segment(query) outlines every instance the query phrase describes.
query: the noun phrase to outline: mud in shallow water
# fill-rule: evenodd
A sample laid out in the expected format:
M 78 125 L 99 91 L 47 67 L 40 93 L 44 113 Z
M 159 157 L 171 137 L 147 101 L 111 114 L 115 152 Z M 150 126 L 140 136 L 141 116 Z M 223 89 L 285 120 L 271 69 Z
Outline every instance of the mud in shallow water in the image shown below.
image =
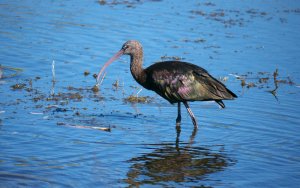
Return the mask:
M 78 87 L 71 85 L 67 86 L 64 90 L 56 93 L 45 93 L 41 88 L 32 86 L 41 81 L 42 77 L 37 76 L 33 79 L 28 79 L 10 86 L 12 92 L 17 92 L 22 95 L 26 96 L 26 100 L 20 100 L 16 103 L 3 103 L 1 104 L 7 106 L 14 105 L 24 105 L 26 109 L 33 105 L 34 106 L 33 110 L 41 112 L 44 116 L 48 116 L 52 113 L 66 113 L 64 116 L 66 120 L 75 116 L 80 117 L 82 113 L 80 111 L 87 111 L 87 106 L 81 109 L 77 107 L 76 102 L 82 102 L 88 99 L 94 102 L 115 100 L 121 103 L 128 103 L 135 104 L 139 103 L 143 104 L 148 103 L 159 103 L 159 98 L 147 96 L 138 96 L 142 89 L 137 92 L 136 90 L 126 91 L 119 84 L 117 79 L 112 85 L 111 92 L 123 89 L 123 97 L 119 98 L 105 96 L 99 87 L 95 85 L 91 90 L 89 86 L 83 87 Z M 231 73 L 227 76 L 219 79 L 226 84 L 229 77 L 233 77 L 236 81 L 240 81 L 242 91 L 243 89 L 242 96 L 244 92 L 244 88 L 248 90 L 255 87 L 266 92 L 266 96 L 270 92 L 276 99 L 276 92 L 280 87 L 282 85 L 287 85 L 294 88 L 296 85 L 289 76 L 281 75 L 277 69 L 273 72 L 261 71 L 256 73 L 250 72 L 243 74 L 235 73 Z M 72 127 L 74 128 L 90 128 L 86 126 L 95 127 L 94 122 L 90 122 L 94 124 L 87 124 L 83 125 L 77 124 Z M 65 125 L 71 127 L 68 122 L 58 122 L 57 125 Z M 52 86 L 51 90 L 55 90 L 55 83 L 52 82 Z M 135 92 L 135 94 L 126 95 L 125 93 L 132 93 Z M 102 130 L 112 130 L 108 127 Z M 88 74 L 83 74 L 83 76 L 88 76 Z M 99 127 L 99 131 L 103 128 Z M 89 72 L 88 70 L 83 73 Z

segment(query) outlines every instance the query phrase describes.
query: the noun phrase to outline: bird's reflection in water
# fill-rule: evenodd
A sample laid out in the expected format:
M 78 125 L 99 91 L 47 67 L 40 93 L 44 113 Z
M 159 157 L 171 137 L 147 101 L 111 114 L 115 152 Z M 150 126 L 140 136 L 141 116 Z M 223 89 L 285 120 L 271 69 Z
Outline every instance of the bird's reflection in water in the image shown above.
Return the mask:
M 216 172 L 224 170 L 227 166 L 231 165 L 235 162 L 228 158 L 225 153 L 223 146 L 213 146 L 208 148 L 195 146 L 194 148 L 192 145 L 197 132 L 195 128 L 188 143 L 181 143 L 179 140 L 180 132 L 180 128 L 177 128 L 177 135 L 175 145 L 170 145 L 162 144 L 160 149 L 159 147 L 152 152 L 129 160 L 128 162 L 132 164 L 127 175 L 125 182 L 132 186 L 151 185 L 167 185 L 172 182 L 175 183 L 179 183 L 194 182 L 197 186 L 199 182 L 207 177 L 206 175 Z

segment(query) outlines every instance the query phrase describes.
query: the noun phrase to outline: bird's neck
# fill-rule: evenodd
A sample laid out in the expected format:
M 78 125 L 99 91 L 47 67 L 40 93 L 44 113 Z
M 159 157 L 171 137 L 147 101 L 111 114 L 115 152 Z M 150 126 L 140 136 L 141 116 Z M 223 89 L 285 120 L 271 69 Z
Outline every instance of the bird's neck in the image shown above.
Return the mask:
M 146 83 L 146 76 L 147 76 L 144 69 L 143 68 L 143 53 L 142 48 L 141 50 L 137 50 L 137 52 L 133 54 L 130 54 L 130 61 L 131 59 L 130 68 L 131 72 L 135 80 L 141 85 L 145 87 Z

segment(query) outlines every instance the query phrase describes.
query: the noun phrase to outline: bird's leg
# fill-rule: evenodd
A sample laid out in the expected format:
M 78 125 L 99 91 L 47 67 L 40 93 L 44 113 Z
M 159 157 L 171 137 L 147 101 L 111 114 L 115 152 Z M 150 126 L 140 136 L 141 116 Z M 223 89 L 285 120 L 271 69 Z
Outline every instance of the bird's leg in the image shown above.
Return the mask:
M 181 105 L 179 101 L 178 103 L 178 115 L 176 119 L 176 127 L 179 127 L 181 122 Z
M 176 141 L 176 149 L 179 153 L 179 139 L 181 131 L 180 122 L 181 124 L 181 105 L 179 101 L 178 103 L 178 115 L 176 119 L 176 134 L 177 132 L 176 136 L 177 134 Z
M 188 104 L 187 102 L 183 102 L 183 103 L 185 106 L 193 122 L 194 128 L 197 129 L 198 127 L 196 119 Z
M 195 137 L 197 132 L 197 130 L 195 127 L 194 129 L 191 136 L 190 135 L 189 145 L 187 146 L 191 146 L 194 142 Z
M 176 126 L 176 149 L 178 153 L 179 151 L 179 141 L 181 130 L 180 124 L 179 126 Z

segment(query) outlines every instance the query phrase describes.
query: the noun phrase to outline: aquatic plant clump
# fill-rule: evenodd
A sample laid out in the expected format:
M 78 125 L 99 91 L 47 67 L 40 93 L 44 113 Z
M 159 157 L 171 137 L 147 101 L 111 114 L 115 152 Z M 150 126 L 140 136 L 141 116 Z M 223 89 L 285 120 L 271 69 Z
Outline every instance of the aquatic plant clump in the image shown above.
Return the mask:
M 26 86 L 26 84 L 22 83 L 18 83 L 11 86 L 11 88 L 15 90 L 22 89 L 24 89 Z
M 149 103 L 154 99 L 148 96 L 142 96 L 142 97 L 131 95 L 126 98 L 124 98 L 125 103 L 126 102 L 133 103 Z
M 24 69 L 12 67 L 6 66 L 4 66 L 0 64 L 0 79 L 7 78 L 11 78 L 19 75 L 23 70 Z

